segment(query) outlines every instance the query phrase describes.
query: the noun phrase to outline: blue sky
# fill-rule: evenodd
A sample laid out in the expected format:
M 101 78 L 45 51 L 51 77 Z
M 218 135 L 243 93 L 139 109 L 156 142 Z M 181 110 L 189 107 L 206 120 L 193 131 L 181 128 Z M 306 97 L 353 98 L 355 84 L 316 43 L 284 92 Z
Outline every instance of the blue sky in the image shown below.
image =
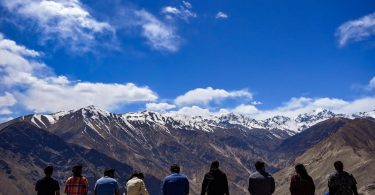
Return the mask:
M 337 112 L 348 113 L 375 109 L 375 56 L 375 2 L 370 0 L 324 1 L 285 1 L 263 0 L 239 1 L 186 1 L 174 0 L 170 1 L 70 0 L 0 0 L 0 117 L 2 121 L 27 113 L 46 113 L 79 108 L 93 104 L 117 113 L 149 109 L 164 112 L 179 112 L 187 114 L 198 114 L 234 112 L 260 118 L 280 114 L 292 115 L 320 108 L 327 108 Z

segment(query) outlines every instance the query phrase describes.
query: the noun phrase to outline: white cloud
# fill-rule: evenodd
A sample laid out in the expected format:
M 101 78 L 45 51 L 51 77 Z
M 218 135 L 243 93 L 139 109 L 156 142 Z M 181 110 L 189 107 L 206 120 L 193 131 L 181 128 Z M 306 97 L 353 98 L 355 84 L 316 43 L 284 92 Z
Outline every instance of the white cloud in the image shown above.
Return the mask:
M 197 14 L 192 11 L 192 6 L 189 2 L 183 1 L 182 5 L 178 6 L 180 7 L 167 6 L 162 8 L 161 13 L 165 15 L 167 19 L 170 19 L 179 18 L 185 21 L 187 21 L 191 18 L 196 18 L 197 16 Z
M 95 42 L 98 36 L 102 34 L 114 34 L 114 28 L 109 23 L 97 21 L 85 8 L 80 2 L 79 0 L 2 0 L 0 2 L 10 13 L 19 15 L 28 22 L 33 21 L 37 24 L 39 31 L 43 33 L 43 41 L 45 41 L 57 39 L 60 43 L 62 45 L 74 50 L 85 51 L 89 50 L 96 45 Z
M 370 91 L 375 89 L 375 75 L 369 82 L 367 85 L 367 86 L 364 87 L 364 89 Z
M 148 110 L 160 112 L 165 112 L 163 111 L 169 110 L 175 108 L 176 108 L 176 106 L 172 104 L 164 103 L 147 103 L 146 105 L 146 109 Z
M 1 96 L 0 97 L 0 108 L 13 106 L 17 102 L 14 96 L 8 92 L 5 92 L 5 95 Z
M 148 44 L 153 48 L 157 50 L 176 52 L 179 48 L 181 42 L 181 38 L 177 34 L 173 26 L 170 26 L 164 23 L 148 12 L 144 10 L 139 10 L 134 12 L 137 18 L 137 25 L 142 26 L 142 35 L 148 40 Z
M 339 41 L 339 45 L 342 46 L 346 45 L 348 42 L 353 41 L 360 41 L 365 39 L 373 35 L 375 35 L 375 13 L 373 13 L 360 18 L 355 20 L 349 21 L 343 24 L 337 29 L 336 36 L 338 37 Z
M 282 106 L 273 109 L 267 110 L 261 110 L 260 111 L 250 115 L 254 118 L 259 119 L 263 119 L 279 115 L 294 117 L 300 114 L 311 112 L 317 109 L 327 109 L 333 111 L 334 113 L 345 114 L 349 114 L 366 111 L 370 111 L 375 109 L 375 97 L 367 97 L 356 99 L 352 101 L 347 101 L 342 99 L 325 97 L 323 98 L 316 98 L 300 97 L 298 98 L 292 98 Z
M 180 115 L 193 116 L 208 116 L 214 114 L 212 113 L 211 113 L 209 109 L 202 108 L 198 106 L 193 106 L 189 107 L 183 107 L 176 111 L 172 111 L 168 113 L 171 115 L 178 114 Z
M 6 122 L 11 120 L 14 118 L 10 117 L 0 117 L 0 123 Z
M 242 104 L 238 106 L 231 110 L 231 112 L 240 114 L 249 115 L 254 114 L 260 111 L 253 105 L 248 105 Z
M 146 102 L 158 100 L 157 94 L 147 87 L 139 87 L 132 83 L 121 84 L 115 83 L 96 83 L 77 81 L 73 81 L 64 76 L 57 76 L 44 64 L 35 59 L 39 56 L 38 52 L 26 48 L 17 44 L 13 41 L 0 36 L 0 83 L 1 87 L 5 88 L 12 93 L 17 102 L 30 110 L 38 112 L 51 112 L 63 110 L 67 110 L 82 107 L 93 104 L 106 109 L 114 109 L 123 105 L 135 102 Z
M 247 90 L 227 91 L 223 89 L 213 89 L 212 87 L 208 87 L 206 88 L 199 88 L 192 90 L 189 91 L 183 95 L 179 96 L 175 99 L 175 103 L 178 105 L 196 105 L 194 104 L 202 105 L 206 105 L 211 102 L 214 101 L 218 102 L 225 99 L 230 98 L 245 98 L 250 99 L 252 98 L 252 94 Z
M 216 14 L 215 18 L 218 19 L 227 19 L 228 17 L 229 16 L 225 13 L 220 11 Z

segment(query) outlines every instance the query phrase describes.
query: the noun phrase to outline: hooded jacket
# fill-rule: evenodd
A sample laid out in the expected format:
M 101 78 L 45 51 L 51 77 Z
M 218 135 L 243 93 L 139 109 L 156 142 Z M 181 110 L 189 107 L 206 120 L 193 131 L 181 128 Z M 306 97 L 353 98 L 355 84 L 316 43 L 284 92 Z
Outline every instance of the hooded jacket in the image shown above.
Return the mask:
M 275 182 L 273 177 L 268 173 L 264 171 L 256 171 L 250 175 L 249 181 L 249 185 L 248 189 L 251 195 L 271 195 L 275 190 Z
M 202 184 L 201 195 L 205 195 L 207 192 L 207 195 L 229 195 L 229 191 L 227 178 L 225 173 L 224 173 L 219 169 L 212 169 L 207 173 L 205 174 L 204 179 Z

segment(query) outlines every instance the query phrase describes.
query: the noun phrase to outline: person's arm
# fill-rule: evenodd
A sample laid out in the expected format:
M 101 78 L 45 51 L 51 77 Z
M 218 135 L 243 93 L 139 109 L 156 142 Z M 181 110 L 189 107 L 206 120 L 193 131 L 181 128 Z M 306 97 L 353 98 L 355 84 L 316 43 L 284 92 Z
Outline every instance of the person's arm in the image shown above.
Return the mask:
M 275 181 L 273 177 L 271 176 L 270 180 L 271 178 L 271 193 L 274 193 L 275 191 Z
M 201 190 L 201 195 L 205 195 L 206 193 L 207 184 L 206 175 L 205 175 L 202 183 Z
M 64 193 L 67 194 L 68 190 L 68 186 L 67 188 L 69 179 L 65 181 L 64 184 Z
M 119 195 L 119 186 L 117 181 L 115 184 L 115 195 Z
M 188 195 L 189 193 L 189 182 L 187 178 L 186 177 L 185 184 L 185 194 Z
M 60 195 L 60 187 L 58 182 L 56 180 L 55 185 L 55 195 Z
M 88 187 L 88 182 L 87 178 L 84 178 L 85 188 L 85 190 L 84 195 L 87 195 L 88 194 L 88 190 L 89 186 Z
M 39 191 L 39 181 L 37 181 L 35 185 L 35 191 Z
M 166 182 L 167 184 L 167 180 L 165 179 L 164 179 L 162 188 L 163 194 L 163 195 L 167 195 L 167 189 L 166 185 L 167 185 Z
M 248 190 L 250 194 L 254 194 L 253 183 L 253 179 L 251 178 L 249 178 L 249 183 Z
M 294 176 L 292 176 L 290 184 L 290 189 L 289 187 L 291 195 L 294 195 L 296 192 L 295 193 L 296 189 L 296 177 Z
M 224 173 L 224 190 L 226 195 L 229 195 L 229 190 L 228 181 L 226 176 Z
M 141 187 L 141 194 L 144 195 L 149 195 L 149 194 L 145 185 L 144 181 L 141 181 L 141 185 L 140 183 Z
M 333 184 L 333 183 L 331 176 L 328 180 L 329 195 L 335 195 L 335 188 Z

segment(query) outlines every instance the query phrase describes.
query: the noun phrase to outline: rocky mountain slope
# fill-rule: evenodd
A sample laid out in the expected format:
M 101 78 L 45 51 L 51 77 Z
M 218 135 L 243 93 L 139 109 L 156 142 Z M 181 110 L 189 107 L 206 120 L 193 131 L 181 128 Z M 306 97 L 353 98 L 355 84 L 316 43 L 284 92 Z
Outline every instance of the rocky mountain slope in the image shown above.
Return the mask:
M 84 167 L 84 174 L 89 180 L 91 193 L 96 179 L 102 176 L 102 172 L 105 168 L 112 167 L 117 170 L 117 177 L 121 185 L 122 190 L 127 177 L 133 172 L 133 167 L 115 160 L 93 149 L 88 150 L 76 145 L 68 144 L 57 136 L 27 123 L 22 122 L 18 122 L 5 127 L 0 132 L 0 176 L 1 180 L 0 187 L 0 194 L 35 194 L 34 189 L 35 182 L 44 176 L 43 170 L 46 165 L 53 165 L 55 169 L 53 177 L 59 181 L 61 190 L 63 187 L 63 183 L 65 179 L 71 175 L 71 167 L 77 164 L 82 164 Z M 146 182 L 153 189 L 161 185 L 161 181 L 151 176 L 147 176 Z M 154 194 L 158 194 L 158 191 L 150 191 Z
M 359 192 L 360 192 L 366 195 L 375 194 L 375 157 L 375 121 L 362 118 L 347 121 L 334 132 L 325 139 L 313 147 L 308 150 L 300 156 L 289 166 L 276 174 L 277 188 L 276 194 L 288 194 L 289 190 L 290 178 L 294 170 L 293 168 L 295 163 L 301 163 L 305 164 L 308 171 L 314 180 L 317 188 L 317 194 L 322 194 L 328 190 L 327 185 L 327 181 L 328 175 L 334 171 L 333 163 L 338 160 L 341 160 L 344 164 L 345 170 L 353 174 L 356 179 L 357 179 Z
M 25 122 L 44 130 L 56 136 L 72 148 L 80 148 L 80 151 L 93 151 L 106 156 L 116 162 L 147 173 L 151 178 L 155 178 L 151 184 L 155 184 L 169 173 L 169 166 L 173 163 L 179 163 L 182 167 L 182 171 L 190 178 L 192 194 L 198 194 L 203 176 L 212 160 L 220 160 L 222 168 L 229 176 L 231 194 L 242 194 L 246 193 L 248 175 L 253 169 L 253 162 L 260 159 L 266 161 L 270 170 L 274 172 L 288 165 L 296 157 L 317 144 L 336 131 L 349 120 L 340 117 L 352 118 L 372 116 L 372 113 L 359 113 L 355 116 L 339 115 L 326 110 L 317 110 L 313 112 L 300 115 L 294 118 L 279 116 L 264 120 L 255 120 L 242 115 L 230 114 L 218 116 L 198 116 L 194 117 L 179 115 L 163 114 L 147 111 L 135 113 L 115 114 L 105 111 L 94 106 L 90 106 L 81 109 L 51 114 L 35 114 L 22 117 L 0 124 L 0 129 L 18 122 Z M 89 163 L 96 163 L 97 159 L 84 156 L 87 152 L 75 152 Z M 160 186 L 156 185 L 150 187 L 154 192 L 160 192 Z M 40 170 L 43 165 L 38 165 L 34 170 Z M 28 174 L 30 172 L 22 172 L 17 175 Z M 22 146 L 16 150 L 23 150 Z M 123 174 L 130 174 L 125 170 Z M 35 159 L 41 158 L 37 155 Z

